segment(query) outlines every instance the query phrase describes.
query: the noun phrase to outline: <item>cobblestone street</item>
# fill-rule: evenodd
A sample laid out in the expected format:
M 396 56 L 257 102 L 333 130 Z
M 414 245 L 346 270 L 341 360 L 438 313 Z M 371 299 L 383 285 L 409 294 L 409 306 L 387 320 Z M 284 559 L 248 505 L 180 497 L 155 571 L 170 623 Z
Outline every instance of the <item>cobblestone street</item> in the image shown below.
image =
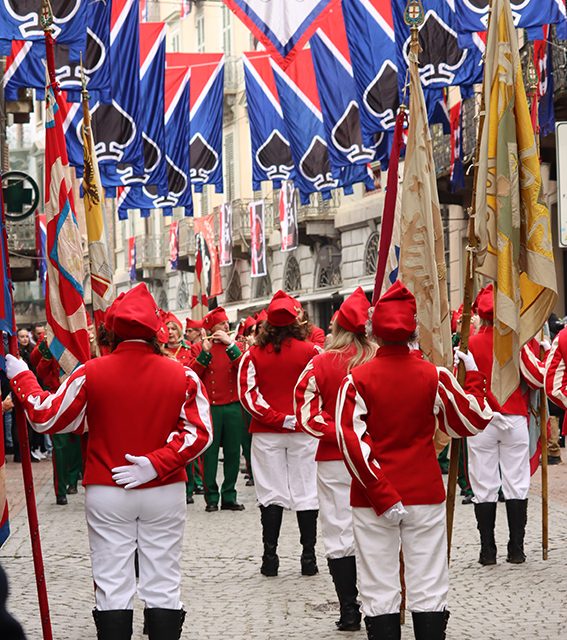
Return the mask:
M 259 559 L 261 552 L 259 513 L 255 506 L 254 489 L 245 487 L 241 476 L 239 497 L 246 505 L 246 512 L 205 513 L 203 497 L 196 495 L 195 504 L 188 507 L 188 522 L 185 537 L 183 599 L 188 612 L 183 638 L 199 640 L 275 640 L 294 639 L 327 640 L 342 638 L 364 639 L 365 633 L 342 634 L 333 630 L 339 607 L 319 544 L 319 576 L 307 577 L 300 576 L 298 530 L 293 514 L 285 513 L 280 548 L 280 576 L 267 579 L 259 574 Z M 554 640 L 567 637 L 565 614 L 567 603 L 567 464 L 550 467 L 550 560 L 541 560 L 541 501 L 539 495 L 539 471 L 533 479 L 526 544 L 527 564 L 516 566 L 505 563 L 507 532 L 504 504 L 498 509 L 497 534 L 499 565 L 483 569 L 477 563 L 478 550 L 477 533 L 472 506 L 457 505 L 451 578 L 449 640 Z M 58 640 L 92 640 L 96 637 L 91 615 L 93 600 L 82 488 L 77 496 L 70 496 L 68 507 L 55 506 L 51 485 L 51 464 L 47 461 L 33 465 L 54 637 Z M 0 552 L 0 561 L 7 571 L 11 582 L 10 610 L 22 621 L 30 640 L 40 640 L 41 632 L 22 484 L 20 464 L 7 463 L 12 535 Z M 136 603 L 134 639 L 141 638 L 141 603 Z M 402 638 L 413 638 L 410 614 Z

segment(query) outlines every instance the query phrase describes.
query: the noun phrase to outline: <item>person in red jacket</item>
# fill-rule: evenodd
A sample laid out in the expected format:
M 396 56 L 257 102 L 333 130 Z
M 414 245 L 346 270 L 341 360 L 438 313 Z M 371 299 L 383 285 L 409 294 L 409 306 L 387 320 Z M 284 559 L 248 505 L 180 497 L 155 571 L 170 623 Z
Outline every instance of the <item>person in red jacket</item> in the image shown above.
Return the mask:
M 192 355 L 191 346 L 186 345 L 183 339 L 183 326 L 180 320 L 171 312 L 164 312 L 162 319 L 166 326 L 168 331 L 167 343 L 165 347 L 165 351 L 176 360 L 185 366 L 191 366 L 194 359 Z
M 239 370 L 239 396 L 242 404 L 252 417 L 250 428 L 252 435 L 251 458 L 257 497 L 260 508 L 264 551 L 260 573 L 267 576 L 277 576 L 280 561 L 276 553 L 284 508 L 296 511 L 302 547 L 301 570 L 303 575 L 315 575 L 318 571 L 315 554 L 318 503 L 316 487 L 315 440 L 298 429 L 294 412 L 294 387 L 305 366 L 318 351 L 316 347 L 305 340 L 305 327 L 298 322 L 300 304 L 282 291 L 277 291 L 268 307 L 267 318 L 254 344 L 243 356 Z
M 376 354 L 376 345 L 367 338 L 365 325 L 368 319 L 369 300 L 359 286 L 343 303 L 333 319 L 330 342 L 325 351 L 312 359 L 299 378 L 295 390 L 295 412 L 299 427 L 319 440 L 316 457 L 317 467 L 317 482 L 321 528 L 329 570 L 334 583 L 340 606 L 340 618 L 335 624 L 340 631 L 355 631 L 360 629 L 361 616 L 357 599 L 355 550 L 350 503 L 351 476 L 345 466 L 337 441 L 335 419 L 337 394 L 342 381 L 352 368 L 371 359 Z
M 470 441 L 468 451 L 468 468 L 470 481 L 474 496 L 473 500 L 481 544 L 479 563 L 483 565 L 495 565 L 497 560 L 497 550 L 494 533 L 498 493 L 501 486 L 505 498 L 509 533 L 507 561 L 516 564 L 525 562 L 524 541 L 530 480 L 530 465 L 528 419 L 529 415 L 529 388 L 538 389 L 543 387 L 544 375 L 544 365 L 535 354 L 534 344 L 528 344 L 520 351 L 520 369 L 522 382 L 501 407 L 490 390 L 487 395 L 489 403 L 494 412 L 494 419 L 481 436 Z M 477 311 L 482 323 L 476 334 L 469 338 L 469 350 L 473 355 L 481 372 L 485 375 L 490 386 L 493 364 L 493 338 L 494 292 L 491 283 L 478 294 L 476 303 Z
M 221 501 L 221 510 L 241 511 L 245 507 L 237 501 L 236 485 L 240 464 L 240 452 L 243 417 L 238 398 L 237 373 L 242 351 L 228 333 L 229 329 L 228 317 L 223 307 L 218 307 L 208 313 L 203 320 L 203 338 L 201 343 L 193 347 L 192 352 L 194 359 L 192 367 L 202 380 L 210 400 L 214 431 L 213 443 L 204 456 L 204 480 L 206 512 L 218 511 L 219 496 Z M 220 490 L 216 480 L 219 457 L 219 450 L 222 445 L 224 462 L 223 461 L 224 480 Z
M 156 335 L 161 328 L 157 305 L 145 285 L 141 284 L 125 294 L 112 311 L 113 352 L 107 356 L 92 360 L 76 368 L 54 395 L 42 390 L 35 377 L 21 360 L 11 357 L 6 358 L 7 376 L 33 428 L 40 433 L 81 433 L 88 428 L 89 434 L 85 478 L 85 506 L 95 590 L 96 607 L 93 613 L 99 640 L 129 640 L 132 635 L 133 603 L 136 592 L 145 603 L 144 615 L 150 640 L 179 640 L 185 614 L 180 599 L 180 564 L 185 517 L 185 465 L 204 451 L 212 440 L 212 427 L 208 402 L 200 381 L 194 372 L 162 354 Z M 139 560 L 139 580 L 136 586 L 134 558 L 137 549 Z
M 474 435 L 486 427 L 492 417 L 492 411 L 485 404 L 485 377 L 477 371 L 472 356 L 458 352 L 467 370 L 464 391 L 451 372 L 414 355 L 408 345 L 416 340 L 416 304 L 414 295 L 398 280 L 376 303 L 372 317 L 372 329 L 379 346 L 376 357 L 351 371 L 340 387 L 335 418 L 340 449 L 352 478 L 351 501 L 361 601 L 369 640 L 400 639 L 400 603 L 399 556 L 400 544 L 404 554 L 407 607 L 412 612 L 415 640 L 444 640 L 449 614 L 447 610 L 448 576 L 445 522 L 445 491 L 433 441 L 436 424 L 452 437 Z

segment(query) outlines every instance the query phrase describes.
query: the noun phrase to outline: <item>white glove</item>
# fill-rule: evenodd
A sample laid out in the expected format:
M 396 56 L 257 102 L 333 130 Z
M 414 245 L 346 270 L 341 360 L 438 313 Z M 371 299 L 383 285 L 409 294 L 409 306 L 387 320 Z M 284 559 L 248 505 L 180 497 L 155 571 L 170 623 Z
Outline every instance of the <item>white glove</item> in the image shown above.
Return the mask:
M 17 358 L 10 354 L 7 354 L 5 359 L 6 361 L 6 374 L 9 380 L 13 379 L 15 376 L 24 371 L 28 371 L 29 369 L 28 365 L 21 358 Z
M 382 515 L 392 523 L 395 524 L 399 524 L 402 520 L 408 513 L 403 506 L 402 502 L 398 502 L 391 507 L 385 512 Z
M 551 345 L 549 341 L 546 339 L 544 339 L 539 342 L 539 343 L 545 352 L 547 352 L 551 349 Z
M 454 364 L 456 368 L 459 364 L 459 361 L 462 361 L 464 365 L 466 371 L 478 371 L 478 368 L 474 358 L 471 352 L 465 353 L 455 347 L 454 354 Z
M 112 478 L 118 485 L 125 486 L 125 489 L 132 489 L 148 482 L 156 478 L 158 474 L 149 459 L 144 456 L 134 456 L 126 453 L 125 459 L 133 464 L 112 468 Z
M 297 423 L 296 417 L 293 415 L 287 415 L 284 420 L 283 425 L 282 425 L 284 429 L 293 430 L 291 431 L 295 430 Z

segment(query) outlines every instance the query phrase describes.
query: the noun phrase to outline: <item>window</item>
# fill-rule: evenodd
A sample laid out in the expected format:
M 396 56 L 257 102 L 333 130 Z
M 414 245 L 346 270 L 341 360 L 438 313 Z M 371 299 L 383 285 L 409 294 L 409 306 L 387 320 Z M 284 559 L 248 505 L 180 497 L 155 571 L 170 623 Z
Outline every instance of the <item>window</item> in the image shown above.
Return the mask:
M 195 23 L 197 34 L 197 52 L 201 53 L 205 51 L 205 20 L 203 8 L 202 6 L 198 6 Z
M 365 275 L 376 275 L 378 257 L 379 241 L 379 232 L 373 232 L 369 237 L 366 244 L 364 256 L 364 269 Z
M 222 9 L 222 49 L 226 56 L 230 56 L 232 52 L 232 14 L 226 5 L 223 4 Z
M 341 266 L 341 251 L 336 245 L 326 245 L 320 248 L 318 256 L 318 269 L 316 287 L 321 288 L 334 286 L 338 286 L 342 284 Z
M 301 290 L 301 277 L 300 266 L 297 260 L 294 256 L 289 256 L 286 262 L 284 270 L 284 278 L 283 287 L 285 292 L 292 292 Z

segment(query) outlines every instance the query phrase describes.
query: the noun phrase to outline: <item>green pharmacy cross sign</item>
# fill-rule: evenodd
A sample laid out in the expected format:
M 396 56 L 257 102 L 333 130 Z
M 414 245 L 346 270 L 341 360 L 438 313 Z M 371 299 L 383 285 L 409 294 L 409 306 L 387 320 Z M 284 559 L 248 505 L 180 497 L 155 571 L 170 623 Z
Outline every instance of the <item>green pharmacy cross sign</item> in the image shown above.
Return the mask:
M 40 193 L 38 184 L 26 173 L 18 171 L 8 171 L 2 175 L 2 179 L 3 193 L 7 219 L 11 221 L 17 221 L 22 220 L 33 214 L 38 206 L 40 198 Z

